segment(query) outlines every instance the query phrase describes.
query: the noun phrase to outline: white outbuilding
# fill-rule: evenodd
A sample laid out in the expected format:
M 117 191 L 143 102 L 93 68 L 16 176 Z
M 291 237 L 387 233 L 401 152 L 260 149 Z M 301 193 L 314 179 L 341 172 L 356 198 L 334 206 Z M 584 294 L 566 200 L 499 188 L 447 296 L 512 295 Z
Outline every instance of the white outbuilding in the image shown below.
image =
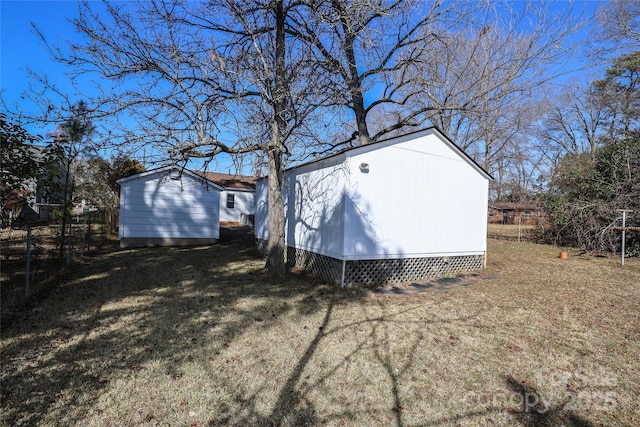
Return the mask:
M 309 270 L 325 279 L 368 285 L 414 281 L 447 273 L 455 273 L 483 268 L 486 257 L 488 187 L 491 176 L 434 126 L 421 131 L 353 148 L 313 161 L 293 167 L 285 171 L 283 195 L 285 204 L 287 259 L 289 264 Z M 255 235 L 259 246 L 268 240 L 267 179 L 257 181 L 256 199 Z
M 222 224 L 230 224 L 253 225 L 255 210 L 255 197 L 256 177 L 220 173 L 216 172 L 199 172 L 195 172 L 224 188 L 220 194 L 220 213 L 219 219 Z
M 224 189 L 221 186 L 191 171 L 167 167 L 145 172 L 117 180 L 120 185 L 120 205 L 119 234 L 121 247 L 158 246 L 172 246 L 214 243 L 219 237 L 220 192 Z

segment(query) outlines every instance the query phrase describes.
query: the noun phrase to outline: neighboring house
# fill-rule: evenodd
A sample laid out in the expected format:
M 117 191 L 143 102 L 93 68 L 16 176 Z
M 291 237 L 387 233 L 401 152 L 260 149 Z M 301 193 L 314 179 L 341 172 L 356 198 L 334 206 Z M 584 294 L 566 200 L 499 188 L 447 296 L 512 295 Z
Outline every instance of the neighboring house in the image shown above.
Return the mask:
M 171 246 L 215 243 L 219 236 L 220 193 L 224 190 L 221 186 L 193 172 L 170 167 L 160 168 L 117 180 L 120 185 L 120 211 L 119 234 L 122 247 L 151 246 Z
M 195 172 L 220 186 L 224 189 L 220 194 L 220 222 L 230 224 L 253 225 L 254 221 L 255 207 L 255 199 L 256 177 L 226 174 L 214 172 Z
M 444 274 L 483 268 L 486 255 L 488 184 L 492 177 L 436 128 L 432 127 L 421 131 L 354 148 L 286 170 L 283 191 L 286 221 L 286 238 L 288 262 L 330 280 L 368 285 L 376 285 L 388 282 L 406 282 Z M 268 240 L 267 179 L 261 179 L 257 182 L 255 232 L 259 247 Z
M 51 219 L 53 210 L 60 207 L 63 197 L 63 186 L 66 176 L 63 159 L 53 160 L 48 146 L 28 145 L 29 155 L 38 166 L 33 168 L 33 176 L 24 179 L 19 190 L 16 190 L 13 196 L 3 200 L 0 206 L 3 221 L 7 219 L 9 224 L 15 222 L 17 225 Z M 24 176 L 24 169 L 22 172 L 22 176 Z
M 544 218 L 544 211 L 538 204 L 530 202 L 495 202 L 488 205 L 488 222 L 494 224 L 511 224 L 534 225 L 539 225 Z

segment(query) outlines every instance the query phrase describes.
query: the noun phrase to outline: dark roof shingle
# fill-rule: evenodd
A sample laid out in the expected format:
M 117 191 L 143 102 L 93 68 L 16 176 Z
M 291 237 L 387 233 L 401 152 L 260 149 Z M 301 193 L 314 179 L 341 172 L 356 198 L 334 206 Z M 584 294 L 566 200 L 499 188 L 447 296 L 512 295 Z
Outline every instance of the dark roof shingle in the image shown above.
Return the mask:
M 215 172 L 211 172 L 193 171 L 202 176 L 208 180 L 217 184 L 227 189 L 248 190 L 255 190 L 256 186 L 256 177 L 252 176 L 247 176 L 226 174 Z

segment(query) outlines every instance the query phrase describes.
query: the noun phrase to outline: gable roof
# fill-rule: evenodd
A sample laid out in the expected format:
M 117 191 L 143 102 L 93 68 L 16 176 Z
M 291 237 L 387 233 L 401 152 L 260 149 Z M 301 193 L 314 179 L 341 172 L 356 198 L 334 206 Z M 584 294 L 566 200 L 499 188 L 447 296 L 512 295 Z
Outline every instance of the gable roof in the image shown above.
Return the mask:
M 219 184 L 189 170 L 177 167 L 171 166 L 163 167 L 149 170 L 141 173 L 118 179 L 116 182 L 120 184 L 157 174 L 166 173 L 170 173 L 175 170 L 179 174 L 180 177 L 187 176 L 197 181 L 203 182 L 211 186 L 220 191 L 225 189 Z
M 462 157 L 467 163 L 488 180 L 493 181 L 494 179 L 490 174 L 473 159 L 435 126 L 431 126 L 426 128 L 398 136 L 384 139 L 365 145 L 347 148 L 340 151 L 299 164 L 287 168 L 285 172 L 343 155 L 347 156 L 359 154 L 362 152 L 374 150 L 387 145 L 392 145 L 398 142 L 411 139 L 433 133 L 440 137 L 445 143 Z M 256 179 L 265 179 L 266 175 Z
M 255 191 L 257 178 L 253 176 L 234 175 L 215 172 L 208 172 L 194 171 L 195 173 L 204 177 L 208 180 L 217 184 L 226 189 L 235 190 Z

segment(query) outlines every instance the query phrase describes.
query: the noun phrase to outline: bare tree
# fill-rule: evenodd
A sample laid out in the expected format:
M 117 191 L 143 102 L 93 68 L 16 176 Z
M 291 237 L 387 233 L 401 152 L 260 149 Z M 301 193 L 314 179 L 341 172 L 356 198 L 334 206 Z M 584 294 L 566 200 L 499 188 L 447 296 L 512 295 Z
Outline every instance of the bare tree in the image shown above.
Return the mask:
M 212 0 L 205 3 L 174 0 L 153 0 L 145 2 L 105 3 L 101 8 L 85 1 L 75 22 L 81 41 L 47 45 L 55 57 L 69 65 L 76 79 L 94 73 L 109 82 L 92 102 L 93 119 L 112 117 L 112 140 L 167 155 L 175 163 L 185 164 L 195 156 L 209 162 L 222 152 L 235 156 L 254 155 L 267 160 L 269 180 L 269 253 L 267 265 L 272 271 L 284 271 L 284 213 L 282 203 L 282 176 L 285 163 L 312 152 L 331 150 L 356 141 L 362 145 L 393 133 L 421 126 L 426 120 L 436 124 L 474 154 L 487 169 L 510 163 L 499 159 L 529 120 L 526 98 L 554 76 L 544 68 L 570 51 L 565 39 L 575 27 L 570 12 L 551 16 L 546 9 L 518 3 L 517 10 L 507 10 L 489 3 L 398 0 L 336 0 L 314 1 L 262 0 Z M 346 139 L 323 141 L 310 124 L 324 117 L 317 112 L 333 104 L 332 116 L 340 128 L 326 134 L 347 135 Z M 342 126 L 345 111 L 355 124 L 351 136 Z M 42 76 L 39 84 L 55 91 L 55 87 Z
M 59 254 L 61 261 L 64 257 L 64 248 L 66 243 L 68 247 L 66 261 L 68 266 L 71 262 L 71 217 L 74 204 L 74 200 L 77 195 L 77 186 L 76 171 L 82 160 L 92 157 L 96 151 L 96 146 L 93 141 L 95 127 L 92 121 L 90 109 L 84 101 L 80 101 L 71 108 L 70 116 L 50 135 L 51 139 L 48 150 L 58 166 L 57 170 L 51 171 L 61 179 L 57 181 L 53 176 L 49 178 L 49 184 L 59 188 L 55 189 L 62 195 L 60 207 L 62 219 L 61 238 L 59 249 Z M 68 236 L 68 242 L 64 240 Z M 69 228 L 67 236 L 67 225 Z
M 581 25 L 572 7 L 554 11 L 546 4 L 520 2 L 516 3 L 484 2 L 475 11 L 475 17 L 463 30 L 440 27 L 438 42 L 430 44 L 422 53 L 418 61 L 413 61 L 410 72 L 415 78 L 405 88 L 412 96 L 412 102 L 417 103 L 416 110 L 429 106 L 425 119 L 437 126 L 478 161 L 485 169 L 497 175 L 499 184 L 504 183 L 503 176 L 534 176 L 531 170 L 523 175 L 522 162 L 515 159 L 524 159 L 523 153 L 530 152 L 526 145 L 534 141 L 526 136 L 534 131 L 532 126 L 539 118 L 538 105 L 541 92 L 557 77 L 563 73 L 563 65 L 574 47 L 568 39 Z
M 558 92 L 547 95 L 544 99 L 546 111 L 544 118 L 541 122 L 542 126 L 538 133 L 538 151 L 546 157 L 550 172 L 554 170 L 559 166 L 560 159 L 567 155 L 578 155 L 583 153 L 593 161 L 599 140 L 608 131 L 604 119 L 604 106 L 599 91 L 594 90 L 592 84 L 584 85 L 577 81 L 570 84 Z
M 464 4 L 449 3 L 445 6 L 441 1 L 386 0 L 373 2 L 366 0 L 327 0 L 306 3 L 308 7 L 302 8 L 293 16 L 287 31 L 298 39 L 312 46 L 319 66 L 325 69 L 333 81 L 333 97 L 336 108 L 352 115 L 353 122 L 351 135 L 328 146 L 328 150 L 355 142 L 359 144 L 367 144 L 400 129 L 412 128 L 421 124 L 420 116 L 429 106 L 419 110 L 406 108 L 412 95 L 401 90 L 412 80 L 397 79 L 397 75 L 409 77 L 405 72 L 408 66 L 417 59 L 426 46 L 437 40 L 438 35 L 428 30 L 437 22 L 447 21 L 447 25 L 453 26 L 464 9 Z M 380 116 L 387 115 L 384 121 L 374 121 L 370 119 L 377 111 Z M 337 135 L 344 136 L 346 132 L 341 128 Z
M 126 125 L 111 128 L 112 139 L 153 151 L 176 164 L 185 165 L 191 158 L 202 158 L 206 165 L 222 152 L 237 156 L 252 154 L 267 157 L 269 179 L 269 238 L 267 268 L 278 273 L 284 272 L 284 214 L 282 202 L 282 173 L 286 159 L 302 136 L 305 122 L 322 103 L 321 77 L 316 76 L 304 49 L 289 47 L 285 30 L 287 18 L 298 3 L 281 0 L 270 1 L 218 0 L 202 3 L 188 3 L 177 0 L 155 0 L 138 3 L 103 2 L 103 10 L 86 1 L 80 5 L 80 17 L 74 21 L 77 30 L 83 37 L 58 47 L 51 43 L 47 44 L 55 58 L 71 66 L 72 77 L 78 78 L 92 72 L 110 83 L 102 88 L 102 96 L 92 100 L 97 116 L 122 118 Z M 39 81 L 46 87 L 51 85 L 43 78 Z
M 640 45 L 640 2 L 633 0 L 609 0 L 599 6 L 596 15 L 599 25 L 594 38 L 596 43 L 596 51 L 593 53 L 607 53 L 612 51 L 617 54 L 636 51 Z

